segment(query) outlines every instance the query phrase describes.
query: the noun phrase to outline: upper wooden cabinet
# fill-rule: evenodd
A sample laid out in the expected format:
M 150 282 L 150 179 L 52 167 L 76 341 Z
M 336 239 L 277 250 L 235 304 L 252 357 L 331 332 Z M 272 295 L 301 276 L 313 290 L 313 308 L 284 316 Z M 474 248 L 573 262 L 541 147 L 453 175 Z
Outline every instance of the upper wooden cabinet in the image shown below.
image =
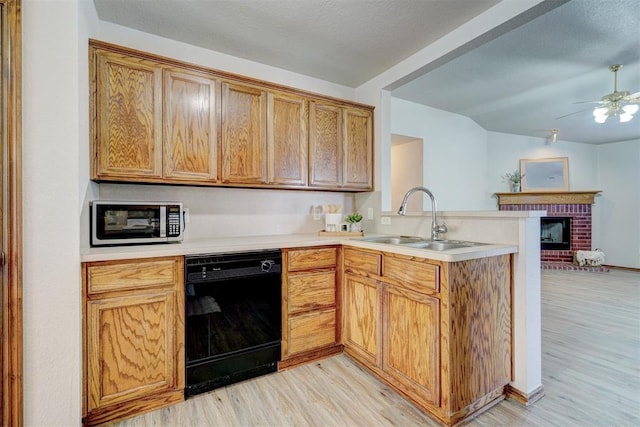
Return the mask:
M 203 75 L 184 72 L 177 70 L 166 70 L 164 81 L 164 155 L 163 176 L 167 178 L 182 179 L 189 181 L 217 181 L 218 177 L 217 168 L 217 118 L 216 109 L 219 84 L 216 80 Z
M 255 183 L 262 184 L 266 182 L 266 91 L 260 88 L 228 82 L 223 82 L 222 87 L 222 181 L 230 183 L 243 183 L 248 184 Z
M 310 162 L 309 169 L 311 186 L 333 189 L 350 189 L 369 190 L 373 189 L 373 131 L 371 110 L 348 107 L 311 101 L 309 122 L 310 126 Z
M 93 91 L 95 98 L 95 121 L 93 128 L 95 136 L 93 154 L 93 177 L 97 179 L 112 179 L 132 180 L 150 178 L 160 178 L 162 173 L 162 68 L 157 64 L 150 61 L 110 52 L 97 51 L 94 58 L 96 63 L 95 87 Z
M 308 101 L 304 97 L 278 92 L 269 92 L 267 96 L 268 101 L 267 120 L 267 142 L 268 158 L 267 167 L 269 183 L 296 186 L 306 186 L 308 181 Z
M 339 191 L 369 191 L 373 189 L 373 108 L 209 69 L 175 60 L 92 40 L 90 44 L 90 89 L 92 157 L 91 178 L 100 181 L 207 185 L 265 188 L 302 188 Z

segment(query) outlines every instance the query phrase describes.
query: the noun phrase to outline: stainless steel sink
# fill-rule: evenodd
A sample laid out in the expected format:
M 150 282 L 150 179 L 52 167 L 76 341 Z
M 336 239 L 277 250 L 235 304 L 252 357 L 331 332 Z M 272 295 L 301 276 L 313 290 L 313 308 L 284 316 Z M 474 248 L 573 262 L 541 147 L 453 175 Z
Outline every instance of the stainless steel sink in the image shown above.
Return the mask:
M 477 243 L 473 242 L 451 241 L 423 241 L 419 242 L 403 244 L 402 246 L 439 251 L 461 248 L 479 246 L 484 245 Z
M 379 237 L 365 238 L 360 240 L 375 243 L 379 243 L 395 245 L 420 249 L 424 249 L 436 251 L 444 251 L 454 249 L 487 245 L 485 243 L 451 240 L 434 241 L 412 236 L 385 236 L 383 237 Z
M 407 236 L 386 236 L 382 237 L 378 237 L 364 238 L 360 240 L 374 243 L 378 243 L 398 245 L 423 242 L 425 240 L 419 237 Z

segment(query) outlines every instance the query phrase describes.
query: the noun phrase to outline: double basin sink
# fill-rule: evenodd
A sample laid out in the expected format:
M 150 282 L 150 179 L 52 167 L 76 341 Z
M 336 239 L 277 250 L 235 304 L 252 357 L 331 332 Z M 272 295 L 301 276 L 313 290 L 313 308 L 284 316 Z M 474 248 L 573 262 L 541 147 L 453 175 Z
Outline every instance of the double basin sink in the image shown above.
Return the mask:
M 385 236 L 381 237 L 374 237 L 359 239 L 362 241 L 377 243 L 387 244 L 420 249 L 425 249 L 437 251 L 444 251 L 453 249 L 473 247 L 487 245 L 486 243 L 481 243 L 465 241 L 451 240 L 440 240 L 436 241 L 410 236 Z

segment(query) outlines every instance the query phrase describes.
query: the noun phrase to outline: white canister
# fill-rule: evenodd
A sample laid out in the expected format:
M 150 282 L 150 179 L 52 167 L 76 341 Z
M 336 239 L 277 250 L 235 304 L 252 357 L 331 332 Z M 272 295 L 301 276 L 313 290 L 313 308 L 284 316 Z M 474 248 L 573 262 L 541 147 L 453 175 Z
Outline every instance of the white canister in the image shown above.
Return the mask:
M 325 231 L 330 232 L 338 232 L 342 230 L 340 226 L 342 221 L 343 214 L 339 213 L 325 213 Z

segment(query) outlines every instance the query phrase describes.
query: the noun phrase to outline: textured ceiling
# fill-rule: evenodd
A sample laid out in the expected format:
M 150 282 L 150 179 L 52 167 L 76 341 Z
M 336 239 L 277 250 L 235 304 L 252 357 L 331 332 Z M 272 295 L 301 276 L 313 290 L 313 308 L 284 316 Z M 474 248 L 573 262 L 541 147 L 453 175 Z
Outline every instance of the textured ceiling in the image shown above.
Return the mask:
M 429 72 L 392 92 L 393 96 L 470 117 L 487 130 L 539 137 L 549 136 L 553 127 L 559 130 L 557 139 L 596 144 L 636 139 L 640 139 L 640 113 L 629 123 L 620 123 L 612 117 L 604 125 L 593 122 L 592 110 L 595 104 L 574 104 L 578 102 L 598 100 L 604 95 L 613 92 L 613 75 L 608 68 L 611 64 L 624 64 L 618 75 L 618 89 L 634 93 L 640 91 L 640 0 L 573 0 Z
M 225 0 L 94 0 L 100 19 L 183 42 L 355 88 L 408 57 L 496 4 L 498 0 Z

